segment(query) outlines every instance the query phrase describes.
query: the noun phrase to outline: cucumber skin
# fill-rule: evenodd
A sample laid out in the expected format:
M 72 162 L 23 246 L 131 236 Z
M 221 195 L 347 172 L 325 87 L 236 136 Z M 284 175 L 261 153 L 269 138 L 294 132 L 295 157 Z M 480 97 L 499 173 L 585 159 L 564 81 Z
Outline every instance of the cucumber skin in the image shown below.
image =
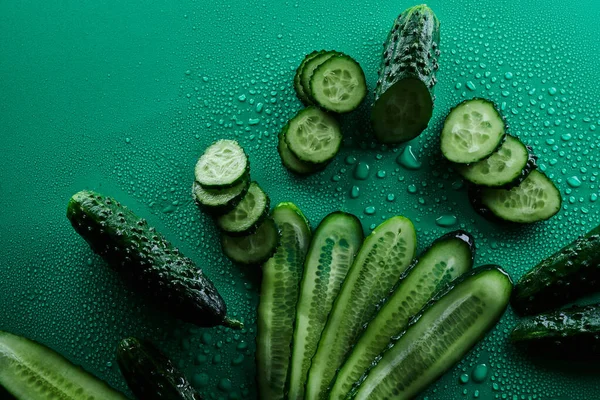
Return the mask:
M 225 204 L 218 206 L 211 206 L 201 203 L 197 198 L 195 194 L 194 186 L 192 188 L 192 195 L 196 204 L 197 204 L 199 208 L 212 215 L 221 215 L 227 213 L 235 208 L 241 201 L 247 192 L 251 181 L 249 173 L 246 177 L 246 181 L 247 183 L 244 189 L 240 193 L 240 194 Z M 195 180 L 193 185 L 202 185 Z
M 305 93 L 302 85 L 300 81 L 301 74 L 303 69 L 306 62 L 320 54 L 327 52 L 324 50 L 317 51 L 315 50 L 310 53 L 306 55 L 298 67 L 295 73 L 293 81 L 296 94 L 299 100 L 306 106 L 312 105 L 313 104 L 309 96 Z
M 117 361 L 120 369 L 129 387 L 136 397 L 140 399 L 157 400 L 201 400 L 201 397 L 184 376 L 163 353 L 150 343 L 133 338 L 127 338 L 120 342 L 117 349 Z
M 514 289 L 511 305 L 518 314 L 533 314 L 563 305 L 576 298 L 582 296 L 600 288 L 600 225 L 585 234 L 542 261 L 520 278 Z
M 132 288 L 145 295 L 147 299 L 177 318 L 204 327 L 219 325 L 234 327 L 226 316 L 227 308 L 222 298 L 213 284 L 189 258 L 185 257 L 157 231 L 148 225 L 146 220 L 138 217 L 130 210 L 113 199 L 91 191 L 80 191 L 70 199 L 67 209 L 67 216 L 75 230 L 86 240 L 94 252 L 102 257 Z

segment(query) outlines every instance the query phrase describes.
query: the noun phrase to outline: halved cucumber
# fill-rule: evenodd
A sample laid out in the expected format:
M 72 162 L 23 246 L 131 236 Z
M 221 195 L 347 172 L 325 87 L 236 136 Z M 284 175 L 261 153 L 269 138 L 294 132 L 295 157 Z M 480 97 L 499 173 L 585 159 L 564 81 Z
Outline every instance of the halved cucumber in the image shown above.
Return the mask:
M 363 230 L 360 222 L 355 216 L 342 212 L 335 212 L 325 217 L 315 232 L 306 257 L 297 308 L 292 348 L 292 355 L 288 377 L 289 381 L 288 388 L 288 400 L 299 400 L 304 399 L 304 393 L 307 376 L 311 361 L 317 349 L 318 342 L 334 301 L 337 296 L 348 271 L 363 240 Z
M 324 62 L 330 58 L 342 54 L 336 51 L 321 51 L 321 52 L 307 61 L 302 68 L 300 75 L 300 83 L 302 87 L 303 92 L 309 100 L 309 102 L 311 105 L 314 101 L 311 96 L 310 84 L 310 80 L 315 69 Z
M 451 110 L 445 120 L 441 135 L 441 152 L 449 160 L 456 163 L 471 163 L 479 161 L 489 156 L 501 145 L 505 135 L 505 125 L 504 120 L 492 102 L 484 99 L 477 98 L 464 101 Z
M 304 162 L 297 158 L 288 148 L 285 138 L 285 133 L 288 129 L 290 125 L 286 124 L 278 136 L 278 151 L 283 165 L 289 170 L 297 174 L 304 175 L 310 174 L 326 168 L 327 163 L 316 164 Z
M 0 386 L 4 388 L 18 400 L 82 399 L 110 399 L 127 400 L 125 396 L 112 388 L 102 381 L 90 374 L 49 348 L 31 340 L 6 332 L 0 331 Z
M 223 139 L 216 142 L 208 147 L 198 161 L 195 167 L 195 177 L 196 181 L 206 188 L 226 188 L 234 186 L 242 181 L 249 171 L 249 164 L 247 156 L 241 146 L 234 140 L 227 140 Z
M 263 400 L 282 400 L 284 396 L 284 390 L 291 353 L 291 343 L 300 283 L 305 256 L 310 242 L 311 230 L 308 222 L 302 213 L 294 204 L 286 202 L 277 205 L 272 212 L 272 217 L 280 231 L 281 239 L 274 256 L 265 263 L 262 268 L 263 273 L 257 319 L 256 358 L 259 398 Z
M 562 202 L 561 194 L 551 180 L 541 172 L 534 170 L 518 186 L 508 189 L 481 188 L 480 190 L 471 193 L 471 200 L 476 210 L 485 216 L 491 212 L 494 216 L 506 221 L 520 223 L 532 223 L 548 219 L 554 215 L 560 210 Z
M 270 199 L 267 195 L 256 182 L 252 182 L 249 187 L 247 193 L 237 206 L 231 211 L 217 218 L 216 222 L 219 228 L 232 236 L 243 236 L 255 232 L 262 222 L 268 216 Z
M 368 369 L 375 362 L 376 358 L 390 344 L 390 338 L 397 336 L 405 329 L 411 317 L 417 313 L 429 300 L 440 289 L 464 273 L 471 269 L 473 264 L 474 242 L 472 236 L 463 231 L 456 231 L 447 234 L 435 240 L 419 259 L 403 276 L 399 281 L 395 289 L 376 315 L 368 324 L 366 329 L 357 341 L 342 367 L 339 371 L 332 387 L 329 398 L 333 400 L 345 399 L 354 384 Z
M 495 266 L 480 267 L 465 275 L 426 305 L 411 321 L 407 329 L 400 335 L 392 339 L 390 346 L 378 356 L 374 365 L 359 381 L 350 397 L 358 400 L 377 399 L 412 399 L 457 362 L 495 325 L 506 309 L 512 288 L 510 277 L 499 267 Z
M 518 139 L 507 134 L 506 139 L 498 150 L 489 157 L 485 159 L 470 165 L 460 164 L 454 165 L 457 172 L 470 182 L 478 185 L 490 187 L 505 187 L 508 185 L 512 186 L 521 182 L 532 170 L 536 168 L 536 158 L 528 148 Z
M 205 188 L 200 184 L 198 182 L 194 181 L 192 189 L 193 196 L 198 204 L 210 213 L 219 214 L 225 213 L 231 211 L 244 197 L 249 187 L 249 176 L 237 184 L 229 188 L 221 189 L 213 189 Z
M 221 243 L 224 254 L 233 261 L 241 264 L 250 265 L 254 265 L 263 263 L 271 257 L 275 251 L 279 240 L 279 233 L 275 224 L 270 218 L 266 218 L 255 232 L 245 236 L 232 236 L 225 233 L 221 234 Z
M 330 384 L 342 362 L 361 332 L 364 324 L 371 320 L 382 300 L 387 296 L 394 285 L 409 266 L 415 256 L 417 241 L 415 229 L 411 221 L 403 216 L 395 216 L 380 224 L 365 240 L 359 251 L 336 299 L 320 339 L 317 351 L 313 358 L 309 372 L 306 390 L 306 399 L 326 399 Z
M 308 94 L 305 93 L 302 85 L 301 80 L 302 71 L 308 61 L 309 61 L 316 57 L 316 56 L 325 52 L 324 49 L 320 51 L 314 51 L 306 55 L 297 69 L 294 78 L 294 86 L 296 93 L 298 97 L 304 105 L 308 105 L 313 104 Z
M 311 97 L 318 106 L 326 110 L 338 113 L 344 113 L 356 109 L 366 96 L 367 90 L 364 73 L 359 64 L 352 58 L 346 55 L 339 55 L 330 58 L 318 66 L 314 71 L 309 81 Z
M 318 164 L 324 163 L 331 160 L 338 153 L 342 139 L 340 128 L 338 122 L 332 117 L 323 111 L 313 106 L 310 106 L 300 111 L 289 121 L 287 131 L 284 132 L 284 137 L 289 150 L 300 160 L 307 163 Z

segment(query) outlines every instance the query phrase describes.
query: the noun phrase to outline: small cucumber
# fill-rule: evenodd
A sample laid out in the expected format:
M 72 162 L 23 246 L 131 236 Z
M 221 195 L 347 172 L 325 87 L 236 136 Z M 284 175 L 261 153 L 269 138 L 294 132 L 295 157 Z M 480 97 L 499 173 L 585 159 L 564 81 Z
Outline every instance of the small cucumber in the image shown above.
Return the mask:
M 246 194 L 236 207 L 228 213 L 220 216 L 216 220 L 217 226 L 223 231 L 232 236 L 246 236 L 255 232 L 268 215 L 269 211 L 270 200 L 268 196 L 260 187 L 257 182 L 252 182 L 250 185 Z
M 254 233 L 244 236 L 232 236 L 222 233 L 221 238 L 222 249 L 225 255 L 231 260 L 240 264 L 249 265 L 254 265 L 261 264 L 270 258 L 275 251 L 279 240 L 279 234 L 276 224 L 268 217 Z
M 306 163 L 319 164 L 325 163 L 333 159 L 338 152 L 342 141 L 342 136 L 339 124 L 335 119 L 323 111 L 313 106 L 310 106 L 300 111 L 289 121 L 287 129 L 284 134 L 284 138 L 289 149 L 298 159 Z
M 198 161 L 195 167 L 195 180 L 205 188 L 222 189 L 234 186 L 241 182 L 245 178 L 249 172 L 250 167 L 248 159 L 242 147 L 234 140 L 225 140 L 224 139 L 216 142 L 208 147 Z

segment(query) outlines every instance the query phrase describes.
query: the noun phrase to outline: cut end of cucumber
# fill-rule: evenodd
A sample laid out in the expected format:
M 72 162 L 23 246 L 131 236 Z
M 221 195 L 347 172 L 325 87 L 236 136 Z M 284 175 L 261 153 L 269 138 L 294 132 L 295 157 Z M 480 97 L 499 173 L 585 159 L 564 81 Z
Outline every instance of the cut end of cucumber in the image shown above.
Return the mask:
M 337 153 L 341 144 L 342 136 L 338 122 L 332 117 L 323 111 L 315 107 L 311 106 L 300 111 L 289 123 L 288 128 L 284 136 L 289 149 L 297 158 L 306 163 L 319 164 L 330 161 Z
M 383 95 L 377 99 L 373 107 L 371 118 L 376 137 L 380 142 L 388 144 L 396 144 L 408 141 L 418 136 L 426 129 L 433 112 L 433 101 L 427 87 L 422 81 L 412 78 L 408 78 L 399 81 L 385 91 Z
M 360 66 L 355 60 L 345 55 L 341 55 L 330 58 L 317 67 L 314 71 L 310 81 L 311 96 L 318 105 L 326 110 L 338 113 L 343 113 L 351 111 L 357 108 L 366 95 L 367 90 L 364 73 Z
M 206 188 L 225 188 L 233 186 L 241 181 L 249 170 L 249 165 L 247 157 L 243 149 L 236 141 L 223 139 L 216 142 L 207 148 L 196 164 L 195 171 L 195 175 L 196 181 Z

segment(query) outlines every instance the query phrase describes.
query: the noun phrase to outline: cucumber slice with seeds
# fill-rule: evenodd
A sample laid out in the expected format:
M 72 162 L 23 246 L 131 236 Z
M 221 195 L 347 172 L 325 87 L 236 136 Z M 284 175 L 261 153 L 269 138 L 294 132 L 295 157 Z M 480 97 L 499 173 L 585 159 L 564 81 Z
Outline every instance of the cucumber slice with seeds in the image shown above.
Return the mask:
M 341 145 L 342 137 L 338 122 L 332 117 L 314 106 L 310 106 L 302 110 L 294 117 L 289 121 L 289 125 L 284 137 L 289 150 L 300 160 L 307 163 L 318 164 L 324 163 L 333 159 L 338 152 Z
M 247 193 L 241 201 L 232 211 L 217 218 L 216 222 L 220 229 L 232 236 L 243 236 L 254 233 L 267 216 L 269 211 L 269 198 L 256 182 L 252 182 L 249 187 Z
M 505 137 L 505 124 L 503 119 L 492 102 L 484 99 L 477 98 L 464 101 L 451 110 L 445 120 L 441 135 L 441 150 L 444 156 L 452 162 L 468 164 L 482 160 L 498 149 Z
M 249 177 L 245 178 L 239 183 L 229 188 L 221 189 L 213 189 L 205 188 L 196 181 L 193 183 L 192 192 L 196 202 L 208 212 L 216 214 L 221 214 L 231 211 L 244 198 L 249 186 Z
M 352 58 L 346 55 L 338 55 L 330 58 L 318 66 L 314 71 L 309 81 L 311 97 L 318 106 L 326 110 L 338 113 L 345 113 L 356 109 L 366 96 L 367 90 L 364 73 L 359 64 Z
M 310 104 L 314 103 L 314 99 L 311 97 L 310 80 L 312 76 L 315 69 L 324 62 L 330 58 L 342 54 L 336 51 L 322 51 L 314 57 L 307 61 L 303 67 L 300 76 L 300 83 L 302 87 L 303 92 L 309 100 Z
M 315 164 L 302 161 L 295 156 L 289 149 L 285 139 L 285 133 L 289 128 L 289 124 L 286 124 L 278 136 L 278 152 L 281 158 L 282 164 L 289 170 L 297 174 L 304 175 L 313 173 L 323 169 L 327 166 L 327 163 Z
M 231 187 L 241 182 L 249 171 L 249 164 L 247 156 L 241 146 L 234 140 L 227 140 L 223 139 L 216 142 L 208 147 L 198 161 L 195 167 L 195 177 L 196 181 L 206 188 L 226 188 Z
M 245 236 L 233 236 L 223 233 L 221 237 L 222 248 L 225 255 L 233 261 L 241 264 L 250 265 L 254 265 L 263 263 L 271 257 L 275 251 L 279 240 L 279 233 L 277 228 L 272 219 L 268 218 L 260 225 L 256 232 Z
M 312 102 L 308 94 L 304 92 L 304 89 L 301 83 L 301 78 L 302 72 L 307 62 L 311 60 L 317 56 L 325 52 L 324 49 L 320 51 L 314 51 L 305 56 L 301 63 L 297 69 L 293 80 L 296 93 L 298 97 L 304 105 L 311 105 Z

